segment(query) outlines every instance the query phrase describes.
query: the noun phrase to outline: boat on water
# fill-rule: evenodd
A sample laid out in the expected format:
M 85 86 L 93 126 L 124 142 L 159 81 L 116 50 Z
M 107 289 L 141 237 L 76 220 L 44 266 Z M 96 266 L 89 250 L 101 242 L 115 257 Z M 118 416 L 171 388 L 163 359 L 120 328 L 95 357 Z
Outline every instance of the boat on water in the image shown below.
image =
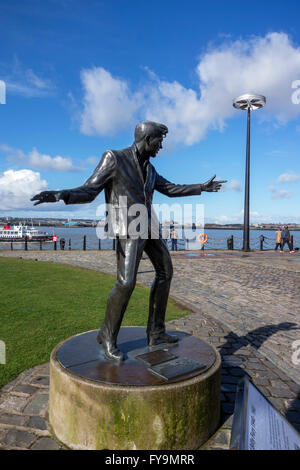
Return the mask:
M 50 242 L 57 241 L 57 236 L 49 234 L 45 232 L 40 232 L 34 227 L 20 224 L 12 226 L 7 225 L 0 227 L 0 242 L 21 242 L 26 240 L 31 242 L 36 241 Z

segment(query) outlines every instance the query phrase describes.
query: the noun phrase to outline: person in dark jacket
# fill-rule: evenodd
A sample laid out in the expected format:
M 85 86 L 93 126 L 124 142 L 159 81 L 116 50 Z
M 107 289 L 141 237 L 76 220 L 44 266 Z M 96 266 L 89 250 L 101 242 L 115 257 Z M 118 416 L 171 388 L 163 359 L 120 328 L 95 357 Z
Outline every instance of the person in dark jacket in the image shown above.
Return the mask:
M 281 233 L 282 242 L 281 245 L 281 252 L 283 252 L 284 245 L 287 243 L 288 247 L 289 247 L 290 253 L 294 253 L 293 247 L 292 246 L 290 233 L 287 225 L 285 225 L 283 230 Z
M 150 162 L 150 157 L 154 158 L 162 147 L 162 142 L 168 131 L 165 125 L 149 121 L 143 121 L 136 126 L 133 146 L 120 150 L 109 150 L 104 153 L 100 162 L 91 176 L 82 186 L 72 189 L 57 191 L 44 191 L 32 198 L 36 205 L 45 202 L 54 202 L 62 200 L 67 204 L 87 203 L 93 201 L 104 188 L 106 203 L 116 209 L 118 215 L 109 216 L 110 235 L 117 238 L 117 281 L 108 299 L 105 318 L 98 335 L 98 342 L 102 343 L 107 358 L 113 360 L 120 361 L 124 359 L 124 355 L 116 346 L 117 337 L 126 308 L 135 285 L 138 266 L 144 250 L 155 268 L 156 274 L 151 291 L 147 332 L 148 344 L 153 345 L 163 342 L 170 343 L 175 342 L 179 339 L 165 332 L 165 314 L 173 270 L 170 255 L 166 245 L 160 236 L 152 238 L 152 225 L 155 225 L 152 203 L 153 194 L 156 190 L 170 197 L 200 195 L 202 191 L 217 192 L 221 188 L 221 184 L 227 181 L 214 181 L 215 175 L 204 184 L 179 185 L 170 182 L 157 173 L 154 167 Z M 137 204 L 145 208 L 147 229 L 143 231 L 143 236 L 134 237 L 130 235 L 129 228 L 135 217 L 130 209 Z M 126 197 L 126 210 L 124 210 L 124 203 Z

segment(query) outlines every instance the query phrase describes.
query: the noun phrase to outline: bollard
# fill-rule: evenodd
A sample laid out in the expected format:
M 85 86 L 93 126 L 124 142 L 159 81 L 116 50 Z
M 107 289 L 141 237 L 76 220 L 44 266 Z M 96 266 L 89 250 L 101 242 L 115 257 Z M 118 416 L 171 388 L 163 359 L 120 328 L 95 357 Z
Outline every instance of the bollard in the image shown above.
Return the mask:
M 13 251 L 13 242 L 11 242 L 11 251 Z
M 85 252 L 86 248 L 86 235 L 84 235 L 83 240 L 83 249 Z
M 99 239 L 98 249 L 101 250 L 101 239 Z
M 40 251 L 42 251 L 42 240 L 40 240 Z
M 227 240 L 227 246 L 228 250 L 233 250 L 233 235 L 231 235 Z
M 264 237 L 262 234 L 259 238 L 260 238 L 260 251 L 263 251 L 263 247 Z
M 230 250 L 231 250 L 231 238 L 229 238 L 231 237 L 227 238 L 227 249 Z
M 29 237 L 25 236 L 25 251 L 28 251 L 28 238 Z
M 69 239 L 68 246 L 69 250 L 71 250 L 71 239 Z

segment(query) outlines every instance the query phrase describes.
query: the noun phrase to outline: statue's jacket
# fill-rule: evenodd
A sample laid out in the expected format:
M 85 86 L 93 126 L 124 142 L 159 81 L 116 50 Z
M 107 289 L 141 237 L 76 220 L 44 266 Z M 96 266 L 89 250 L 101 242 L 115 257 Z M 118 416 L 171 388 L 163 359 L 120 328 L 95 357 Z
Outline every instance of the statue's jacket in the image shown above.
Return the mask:
M 66 204 L 72 204 L 87 203 L 93 201 L 104 188 L 107 211 L 107 219 L 109 230 L 109 236 L 118 236 L 122 237 L 127 236 L 127 230 L 140 212 L 140 207 L 144 208 L 143 212 L 148 217 L 148 228 L 152 221 L 152 227 L 158 223 L 154 210 L 152 210 L 152 202 L 154 190 L 170 197 L 197 195 L 201 194 L 201 184 L 181 185 L 172 183 L 161 176 L 157 173 L 153 165 L 149 162 L 147 166 L 145 181 L 138 159 L 136 147 L 134 143 L 132 146 L 121 150 L 107 150 L 102 156 L 101 160 L 92 174 L 82 186 L 75 188 L 62 191 L 61 197 Z

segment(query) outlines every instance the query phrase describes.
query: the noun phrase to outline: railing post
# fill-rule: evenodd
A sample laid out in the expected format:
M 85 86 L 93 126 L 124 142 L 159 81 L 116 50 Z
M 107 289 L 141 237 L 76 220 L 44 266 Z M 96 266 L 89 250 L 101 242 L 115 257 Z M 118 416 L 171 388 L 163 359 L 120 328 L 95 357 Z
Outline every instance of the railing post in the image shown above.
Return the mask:
M 13 242 L 11 240 L 11 251 L 13 251 Z
M 260 251 L 263 251 L 263 247 L 264 237 L 262 234 L 260 237 Z
M 100 251 L 101 249 L 101 239 L 99 239 L 98 248 Z
M 68 247 L 70 251 L 71 249 L 71 239 L 70 237 L 68 244 Z
M 116 241 L 117 240 L 113 239 L 113 249 L 115 252 L 116 248 Z
M 186 244 L 186 250 L 189 250 L 189 239 L 187 239 L 185 240 Z
M 40 251 L 42 251 L 42 240 L 40 240 Z
M 28 238 L 29 237 L 25 236 L 25 251 L 28 251 Z
M 84 235 L 83 240 L 83 250 L 86 251 L 86 235 Z
M 292 234 L 291 237 L 290 242 L 291 246 L 291 250 L 294 250 L 294 238 Z

